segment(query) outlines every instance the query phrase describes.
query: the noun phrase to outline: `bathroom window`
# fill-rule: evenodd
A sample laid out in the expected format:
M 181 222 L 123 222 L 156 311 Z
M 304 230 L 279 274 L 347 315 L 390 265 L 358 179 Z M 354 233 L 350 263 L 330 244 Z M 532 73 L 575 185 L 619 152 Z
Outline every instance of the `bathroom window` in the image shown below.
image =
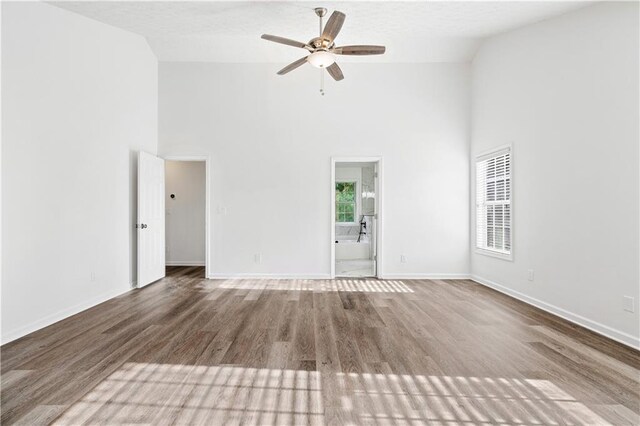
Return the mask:
M 512 196 L 511 175 L 511 147 L 506 147 L 478 157 L 476 161 L 476 249 L 480 253 L 512 260 L 512 209 L 511 200 Z
M 336 205 L 335 214 L 335 219 L 337 223 L 356 223 L 356 191 L 357 187 L 356 182 L 337 182 L 335 188 L 335 201 Z

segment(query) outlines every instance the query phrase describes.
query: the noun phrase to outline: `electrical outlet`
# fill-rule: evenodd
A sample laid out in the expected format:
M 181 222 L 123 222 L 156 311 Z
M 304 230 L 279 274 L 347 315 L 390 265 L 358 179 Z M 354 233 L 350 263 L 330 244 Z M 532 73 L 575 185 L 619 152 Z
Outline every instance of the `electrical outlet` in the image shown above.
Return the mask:
M 262 254 L 260 253 L 258 253 L 254 255 L 254 262 L 258 264 L 261 264 L 262 262 Z
M 528 269 L 527 272 L 527 277 L 528 281 L 534 281 L 534 270 L 532 269 Z
M 95 272 L 91 272 L 90 278 L 91 282 L 95 282 L 96 280 L 96 274 Z
M 227 208 L 222 206 L 218 206 L 216 210 L 218 215 L 227 215 Z
M 634 308 L 634 298 L 629 296 L 623 296 L 623 308 L 625 311 L 633 313 L 635 309 Z
M 407 257 L 404 255 L 400 255 L 400 262 L 403 263 L 407 263 Z

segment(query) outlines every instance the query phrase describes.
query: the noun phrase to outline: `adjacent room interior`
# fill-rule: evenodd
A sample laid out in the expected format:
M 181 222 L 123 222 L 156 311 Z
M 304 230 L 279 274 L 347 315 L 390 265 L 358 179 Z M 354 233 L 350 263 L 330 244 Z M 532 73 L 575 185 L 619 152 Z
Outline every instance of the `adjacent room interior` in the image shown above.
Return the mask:
M 206 252 L 206 161 L 170 160 L 165 160 L 165 209 L 166 213 L 165 228 L 166 241 L 165 245 L 166 257 L 165 262 L 166 266 L 180 267 L 189 266 L 202 268 L 205 266 Z
M 377 252 L 378 218 L 378 203 L 380 198 L 376 196 L 378 185 L 378 162 L 362 161 L 341 162 L 337 161 L 333 163 L 334 171 L 334 205 L 333 212 L 334 234 L 334 277 L 376 277 L 378 256 Z
M 0 424 L 169 424 L 433 424 L 640 425 L 640 14 L 639 2 L 525 1 L 309 2 L 133 1 L 1 2 L 1 339 Z

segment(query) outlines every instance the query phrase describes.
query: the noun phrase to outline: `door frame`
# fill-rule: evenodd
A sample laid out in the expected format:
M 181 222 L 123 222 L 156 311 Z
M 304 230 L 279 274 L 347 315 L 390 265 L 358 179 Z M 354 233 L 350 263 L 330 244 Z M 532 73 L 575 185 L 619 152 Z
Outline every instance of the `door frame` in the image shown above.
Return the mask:
M 211 172 L 210 168 L 211 160 L 209 155 L 169 155 L 160 157 L 167 161 L 192 161 L 205 162 L 205 278 L 208 279 L 211 268 L 211 262 L 210 258 L 211 252 L 210 217 L 210 211 L 211 213 L 210 204 L 211 198 L 210 194 L 211 190 L 210 182 Z
M 330 214 L 330 222 L 331 226 L 330 233 L 330 276 L 332 280 L 336 277 L 335 270 L 335 189 L 336 175 L 335 177 L 336 164 L 345 162 L 354 163 L 377 163 L 377 170 L 378 176 L 376 182 L 376 198 L 375 202 L 377 218 L 376 225 L 376 277 L 383 278 L 382 264 L 383 254 L 383 163 L 383 157 L 379 156 L 363 157 L 355 156 L 353 157 L 331 157 L 331 161 Z

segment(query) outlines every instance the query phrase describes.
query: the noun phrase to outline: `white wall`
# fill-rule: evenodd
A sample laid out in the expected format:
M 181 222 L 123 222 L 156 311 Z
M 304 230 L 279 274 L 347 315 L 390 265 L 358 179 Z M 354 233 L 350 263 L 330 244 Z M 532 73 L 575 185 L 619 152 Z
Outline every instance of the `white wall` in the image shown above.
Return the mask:
M 327 80 L 327 95 L 323 97 L 318 94 L 319 71 L 307 65 L 285 76 L 275 75 L 282 64 L 238 64 L 160 63 L 159 151 L 167 155 L 212 155 L 211 274 L 217 276 L 247 275 L 308 276 L 327 277 L 330 273 L 330 238 L 331 156 L 382 156 L 384 160 L 384 251 L 381 271 L 388 276 L 464 275 L 469 273 L 469 176 L 468 172 L 469 66 L 464 64 L 344 64 L 345 80 L 339 83 Z M 405 265 L 399 262 L 402 253 L 410 260 Z M 257 263 L 254 255 L 261 253 L 263 262 Z
M 2 248 L 2 342 L 8 341 L 128 290 L 135 276 L 135 170 L 136 151 L 140 149 L 154 153 L 157 149 L 157 61 L 143 38 L 40 2 L 2 2 Z
M 205 209 L 206 165 L 204 161 L 165 161 L 165 182 L 166 234 L 166 265 L 205 265 Z M 170 198 L 171 194 L 175 194 L 175 198 Z
M 472 114 L 472 154 L 507 143 L 513 143 L 514 261 L 510 262 L 471 253 L 471 272 L 480 280 L 620 340 L 638 346 L 640 289 L 639 264 L 639 126 L 638 85 L 639 63 L 638 3 L 611 3 L 597 5 L 490 39 L 482 45 L 473 63 Z M 623 296 L 635 297 L 636 313 L 623 311 Z M 535 281 L 527 281 L 526 269 L 535 269 Z M 471 217 L 475 216 L 473 198 Z

